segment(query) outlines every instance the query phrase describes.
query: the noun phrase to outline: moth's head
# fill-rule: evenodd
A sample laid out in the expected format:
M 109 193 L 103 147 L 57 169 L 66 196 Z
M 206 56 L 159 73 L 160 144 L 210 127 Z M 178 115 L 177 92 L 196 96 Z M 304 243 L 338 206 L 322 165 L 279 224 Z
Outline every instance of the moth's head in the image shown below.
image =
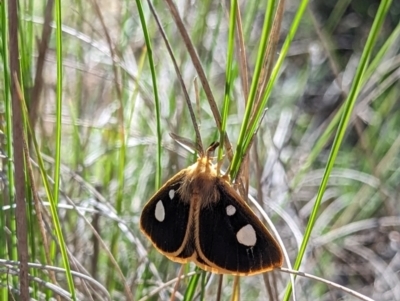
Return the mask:
M 199 173 L 208 173 L 214 175 L 214 172 L 216 175 L 216 165 L 211 161 L 214 159 L 207 156 L 203 156 L 199 158 L 198 157 L 197 163 L 195 168 L 198 174 Z
M 218 142 L 213 142 L 207 149 L 205 153 L 206 154 L 200 155 L 198 159 L 194 169 L 198 172 L 203 172 L 207 173 L 211 176 L 215 177 L 217 176 L 221 178 L 228 183 L 230 183 L 230 180 L 229 171 L 227 171 L 222 175 L 221 176 L 219 171 L 220 165 L 218 164 L 214 164 L 212 160 L 216 158 L 213 156 L 215 149 L 221 144 Z
M 219 142 L 213 142 L 207 149 L 205 153 L 200 153 L 196 163 L 189 168 L 188 171 L 190 171 L 195 174 L 200 173 L 209 173 L 214 174 L 215 169 L 216 171 L 216 167 L 213 163 L 212 160 L 214 159 L 212 156 L 215 150 L 219 145 Z

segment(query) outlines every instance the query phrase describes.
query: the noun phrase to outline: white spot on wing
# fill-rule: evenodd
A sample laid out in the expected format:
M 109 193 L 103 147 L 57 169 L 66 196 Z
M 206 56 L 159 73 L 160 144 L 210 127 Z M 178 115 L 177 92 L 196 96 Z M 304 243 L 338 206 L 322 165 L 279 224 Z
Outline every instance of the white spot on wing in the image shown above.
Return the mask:
M 231 216 L 235 214 L 236 210 L 236 208 L 234 206 L 230 205 L 229 204 L 226 208 L 226 212 L 228 216 Z
M 171 200 L 173 199 L 175 194 L 175 190 L 173 189 L 172 188 L 169 192 L 169 196 Z
M 163 204 L 161 200 L 159 200 L 156 205 L 155 212 L 155 218 L 160 222 L 164 221 L 165 217 L 165 210 Z
M 255 231 L 253 227 L 249 224 L 247 224 L 247 225 L 243 227 L 237 232 L 236 236 L 239 243 L 246 246 L 253 247 L 256 243 L 257 240 Z

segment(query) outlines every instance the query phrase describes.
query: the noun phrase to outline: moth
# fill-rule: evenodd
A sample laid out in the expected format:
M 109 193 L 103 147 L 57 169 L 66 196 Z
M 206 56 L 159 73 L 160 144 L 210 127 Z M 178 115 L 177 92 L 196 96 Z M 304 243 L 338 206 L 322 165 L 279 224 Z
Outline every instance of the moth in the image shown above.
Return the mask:
M 230 184 L 228 176 L 218 174 L 215 166 L 209 156 L 219 144 L 215 143 L 210 146 L 205 155 L 200 156 L 196 163 L 182 170 L 165 183 L 145 205 L 140 218 L 140 227 L 142 231 L 154 245 L 156 249 L 171 260 L 180 263 L 194 262 L 198 266 L 204 270 L 216 273 L 239 275 L 252 275 L 268 271 L 282 266 L 283 260 L 281 248 L 263 224 L 246 203 Z

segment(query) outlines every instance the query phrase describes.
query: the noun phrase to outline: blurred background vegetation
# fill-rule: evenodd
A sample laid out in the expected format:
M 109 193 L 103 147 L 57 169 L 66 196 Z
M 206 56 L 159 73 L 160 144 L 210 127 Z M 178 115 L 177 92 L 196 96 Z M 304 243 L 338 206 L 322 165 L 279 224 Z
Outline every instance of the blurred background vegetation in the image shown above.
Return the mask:
M 181 266 L 160 255 L 139 231 L 138 224 L 141 208 L 161 184 L 178 171 L 194 162 L 195 157 L 178 146 L 169 136 L 170 132 L 195 140 L 195 136 L 182 89 L 163 39 L 147 2 L 133 1 L 27 1 L 19 1 L 17 18 L 7 18 L 9 2 L 1 1 L 1 43 L 2 59 L 0 81 L 2 170 L 0 204 L 0 300 L 19 300 L 20 272 L 16 263 L 20 258 L 22 239 L 17 238 L 18 222 L 15 187 L 22 185 L 26 201 L 26 225 L 30 295 L 35 300 L 51 300 L 55 298 L 87 300 L 170 300 L 171 293 L 178 300 L 282 300 L 290 277 L 278 270 L 265 276 L 240 277 L 240 288 L 234 276 L 224 276 L 222 290 L 218 292 L 219 276 L 200 272 L 175 284 Z M 273 221 L 293 265 L 298 254 L 316 199 L 322 197 L 300 270 L 336 283 L 377 300 L 400 300 L 400 83 L 400 1 L 393 0 L 385 17 L 358 87 L 358 96 L 326 187 L 319 192 L 335 142 L 335 133 L 357 69 L 381 1 L 373 0 L 315 0 L 308 4 L 272 89 L 264 117 L 249 155 L 248 174 L 251 195 L 255 197 Z M 225 94 L 230 2 L 207 1 L 176 1 L 180 15 L 196 49 L 220 111 Z M 154 1 L 153 5 L 169 40 L 194 108 L 205 146 L 220 138 L 216 123 L 188 51 L 165 1 Z M 239 1 L 250 84 L 252 79 L 265 16 L 266 1 Z M 235 151 L 246 103 L 236 39 L 226 131 Z M 295 286 L 297 300 L 354 300 L 353 296 L 315 280 L 298 276 Z M 20 60 L 19 97 L 25 100 L 27 111 L 17 123 L 24 125 L 25 139 L 11 135 L 17 125 L 11 121 L 18 117 L 11 105 L 10 84 L 13 80 L 7 58 Z M 276 62 L 281 50 L 301 1 L 286 0 L 276 50 L 272 59 Z M 8 33 L 13 19 L 18 26 L 19 47 L 15 49 Z M 13 175 L 14 163 L 24 164 L 23 182 Z M 152 51 L 147 47 L 141 16 L 146 24 Z M 20 154 L 25 140 L 24 153 L 31 156 L 31 168 Z M 148 62 L 149 54 L 154 60 L 155 82 Z M 70 277 L 62 270 L 51 270 L 50 266 L 75 271 Z M 193 265 L 185 265 L 184 274 L 195 270 Z M 196 103 L 195 81 L 199 87 L 199 102 Z

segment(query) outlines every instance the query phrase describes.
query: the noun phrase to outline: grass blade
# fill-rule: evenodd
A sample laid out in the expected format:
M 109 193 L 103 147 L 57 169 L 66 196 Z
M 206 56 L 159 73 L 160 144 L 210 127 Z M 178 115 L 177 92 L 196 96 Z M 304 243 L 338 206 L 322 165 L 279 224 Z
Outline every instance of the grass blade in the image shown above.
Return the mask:
M 301 246 L 294 265 L 294 269 L 299 269 L 309 241 L 313 227 L 315 223 L 320 205 L 328 182 L 329 176 L 331 172 L 346 131 L 351 115 L 353 109 L 358 96 L 361 89 L 363 76 L 366 69 L 374 46 L 381 27 L 391 3 L 391 0 L 387 0 L 381 2 L 369 35 L 357 69 L 349 95 L 345 102 L 344 109 L 332 147 L 325 170 L 317 195 L 312 212 L 309 219 Z M 285 301 L 289 300 L 292 289 L 291 283 L 289 284 L 286 290 L 284 299 Z

